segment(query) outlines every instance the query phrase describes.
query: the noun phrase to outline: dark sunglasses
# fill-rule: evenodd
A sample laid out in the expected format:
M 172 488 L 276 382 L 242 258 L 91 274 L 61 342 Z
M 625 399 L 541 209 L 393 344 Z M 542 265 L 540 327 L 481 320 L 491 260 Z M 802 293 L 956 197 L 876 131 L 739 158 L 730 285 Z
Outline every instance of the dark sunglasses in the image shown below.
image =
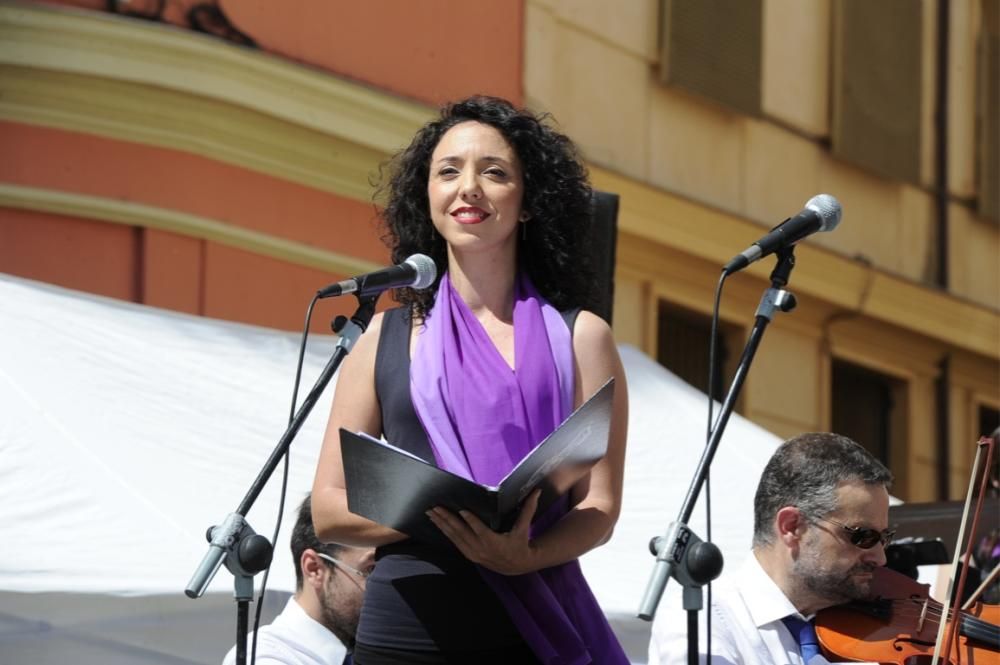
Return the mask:
M 869 549 L 880 543 L 884 546 L 888 545 L 892 540 L 895 534 L 895 530 L 888 529 L 880 531 L 874 529 L 848 526 L 834 520 L 824 517 L 819 517 L 818 519 L 838 526 L 845 530 L 848 534 L 848 540 L 857 547 L 863 549 Z

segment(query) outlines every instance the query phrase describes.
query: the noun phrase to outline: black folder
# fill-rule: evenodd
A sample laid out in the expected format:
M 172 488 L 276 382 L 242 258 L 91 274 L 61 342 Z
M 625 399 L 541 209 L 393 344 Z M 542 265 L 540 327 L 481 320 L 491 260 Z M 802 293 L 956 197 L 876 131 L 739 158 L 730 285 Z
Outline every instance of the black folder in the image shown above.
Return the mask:
M 493 530 L 503 533 L 513 526 L 523 500 L 538 486 L 542 491 L 535 517 L 539 516 L 560 496 L 566 492 L 605 455 L 608 443 L 614 385 L 612 378 L 534 449 L 495 487 L 486 486 L 441 469 L 434 464 L 369 435 L 340 430 L 342 455 L 349 511 L 428 543 L 448 545 L 449 541 L 426 516 L 426 512 L 437 505 L 456 512 L 461 509 L 474 513 Z

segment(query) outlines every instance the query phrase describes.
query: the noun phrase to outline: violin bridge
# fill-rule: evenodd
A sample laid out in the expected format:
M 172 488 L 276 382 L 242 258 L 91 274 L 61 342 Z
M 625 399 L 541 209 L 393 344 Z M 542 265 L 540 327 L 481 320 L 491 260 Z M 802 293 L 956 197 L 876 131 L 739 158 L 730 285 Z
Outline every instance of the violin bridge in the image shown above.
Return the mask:
M 918 635 L 920 634 L 923 628 L 929 604 L 929 598 L 925 598 L 923 602 L 922 607 L 917 626 L 916 633 Z

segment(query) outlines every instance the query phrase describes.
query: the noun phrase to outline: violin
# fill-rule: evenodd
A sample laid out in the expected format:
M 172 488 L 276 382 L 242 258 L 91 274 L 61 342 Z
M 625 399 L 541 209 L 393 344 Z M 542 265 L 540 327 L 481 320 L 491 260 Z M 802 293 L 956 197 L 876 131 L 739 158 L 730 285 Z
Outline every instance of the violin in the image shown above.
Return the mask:
M 1000 664 L 1000 606 L 977 603 L 959 607 L 957 596 L 954 605 L 949 608 L 930 598 L 928 587 L 888 568 L 878 568 L 873 573 L 871 592 L 874 601 L 851 603 L 822 610 L 815 617 L 817 638 L 827 657 L 842 661 L 861 661 L 907 665 L 969 665 Z M 961 548 L 977 473 L 982 468 L 989 469 L 995 441 L 984 436 L 979 443 L 956 547 L 954 564 L 958 563 L 960 552 L 965 551 L 965 564 L 958 587 L 963 588 L 972 548 Z M 987 474 L 983 473 L 976 511 L 971 532 L 975 533 L 985 494 Z M 952 597 L 952 577 L 946 596 Z M 981 463 L 985 449 L 985 465 Z
M 923 665 L 931 662 L 941 621 L 946 613 L 941 603 L 930 598 L 928 585 L 919 583 L 902 574 L 887 568 L 873 570 L 872 591 L 873 601 L 855 602 L 822 610 L 816 614 L 815 624 L 818 640 L 829 660 L 892 663 L 903 665 Z M 958 635 L 942 662 L 952 665 L 990 664 L 1000 664 L 1000 606 L 978 603 L 967 610 L 958 612 Z

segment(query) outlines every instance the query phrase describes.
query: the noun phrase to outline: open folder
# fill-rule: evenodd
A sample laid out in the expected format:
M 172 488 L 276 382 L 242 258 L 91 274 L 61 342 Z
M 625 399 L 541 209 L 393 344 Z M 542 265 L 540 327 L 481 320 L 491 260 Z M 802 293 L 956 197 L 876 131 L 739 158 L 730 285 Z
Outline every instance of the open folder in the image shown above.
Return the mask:
M 448 540 L 430 521 L 425 513 L 438 505 L 454 511 L 467 510 L 475 514 L 494 531 L 509 531 L 517 517 L 521 503 L 538 486 L 542 491 L 535 516 L 539 516 L 560 496 L 566 492 L 606 454 L 614 389 L 613 378 L 603 386 L 513 468 L 497 487 L 486 486 L 444 470 L 406 451 L 362 433 L 358 434 L 340 429 L 341 447 L 349 511 L 429 543 L 448 544 Z

